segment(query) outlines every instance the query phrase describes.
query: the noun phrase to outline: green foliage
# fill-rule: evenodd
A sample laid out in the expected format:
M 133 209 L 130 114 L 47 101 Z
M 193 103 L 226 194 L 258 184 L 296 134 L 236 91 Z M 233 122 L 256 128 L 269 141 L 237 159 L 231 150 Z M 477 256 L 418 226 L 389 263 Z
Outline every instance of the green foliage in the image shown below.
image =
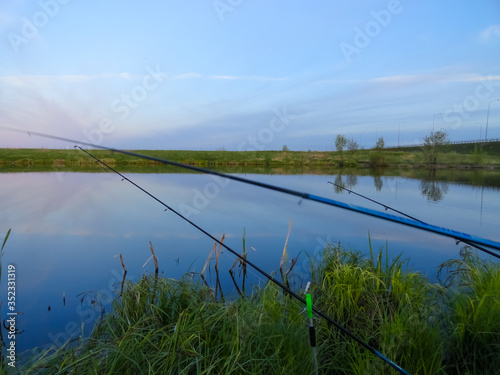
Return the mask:
M 461 259 L 448 261 L 443 264 L 441 270 L 446 271 L 448 276 L 444 284 L 448 287 L 446 305 L 450 307 L 449 316 L 446 320 L 451 350 L 448 352 L 447 361 L 450 373 L 492 374 L 497 372 L 500 367 L 500 264 L 482 260 L 471 247 L 465 246 L 461 251 Z
M 314 298 L 324 311 L 338 321 L 342 322 L 352 331 L 411 373 L 437 373 L 444 355 L 440 332 L 439 321 L 430 319 L 441 312 L 435 301 L 442 288 L 437 285 L 429 283 L 426 278 L 418 273 L 407 271 L 405 262 L 400 255 L 389 261 L 389 253 L 386 245 L 385 253 L 381 250 L 376 254 L 373 250 L 369 241 L 370 257 L 366 258 L 359 252 L 346 250 L 339 245 L 335 246 L 330 245 L 324 250 L 323 257 L 319 262 L 320 267 L 315 273 L 315 281 Z M 323 322 L 318 323 L 325 329 L 319 330 L 321 346 L 320 357 L 332 366 L 329 370 L 341 373 L 390 373 L 386 365 L 349 340 L 345 340 L 337 331 L 330 328 Z
M 347 149 L 351 152 L 357 151 L 359 148 L 359 147 L 358 143 L 351 138 L 351 139 L 347 141 Z
M 344 135 L 340 134 L 338 134 L 335 139 L 335 147 L 337 151 L 341 156 L 343 152 L 343 151 L 347 144 L 347 139 Z
M 156 283 L 152 277 L 143 277 L 137 284 L 127 283 L 122 296 L 114 302 L 114 312 L 108 315 L 94 330 L 92 336 L 78 347 L 50 356 L 43 355 L 39 360 L 29 364 L 24 373 L 57 374 L 73 373 L 78 374 L 138 374 L 142 373 L 161 374 L 235 374 L 246 373 L 259 374 L 308 373 L 311 361 L 306 321 L 297 302 L 284 296 L 276 286 L 269 284 L 257 292 L 249 299 L 241 299 L 229 304 L 214 301 L 212 290 L 197 284 L 187 277 L 179 281 L 162 278 Z M 156 302 L 151 304 L 153 294 Z
M 369 157 L 370 161 L 370 165 L 373 167 L 383 167 L 387 165 L 387 164 L 385 156 L 386 152 L 381 149 L 377 149 L 370 151 Z
M 386 166 L 387 164 L 385 156 L 386 153 L 384 149 L 385 145 L 385 143 L 383 137 L 379 137 L 373 150 L 370 151 L 369 157 L 370 161 L 370 165 L 377 168 Z
M 383 150 L 385 146 L 385 142 L 383 138 L 384 137 L 379 137 L 376 143 L 375 148 L 375 149 L 379 150 Z
M 187 276 L 180 280 L 144 276 L 138 283 L 126 282 L 123 293 L 114 300 L 112 313 L 108 313 L 95 328 L 90 338 L 82 340 L 76 347 L 44 352 L 29 361 L 22 370 L 22 374 L 136 374 L 141 373 L 160 374 L 284 374 L 310 374 L 313 367 L 307 329 L 308 320 L 301 304 L 286 295 L 272 283 L 255 289 L 252 295 L 226 303 L 216 300 L 212 289 L 197 283 Z M 440 267 L 447 277 L 443 285 L 430 283 L 424 275 L 410 270 L 401 254 L 391 258 L 387 247 L 375 251 L 369 241 L 369 257 L 358 251 L 331 244 L 313 259 L 309 256 L 312 301 L 314 305 L 409 372 L 415 374 L 492 374 L 500 368 L 500 271 L 498 264 L 482 260 L 467 246 L 461 250 L 461 259 L 448 261 Z M 318 341 L 318 361 L 320 373 L 337 374 L 396 374 L 385 363 L 323 320 L 314 317 Z
M 424 137 L 423 151 L 430 165 L 437 165 L 437 160 L 439 153 L 443 151 L 445 146 L 450 143 L 448 137 L 447 133 L 443 130 L 433 131 L 428 136 Z
M 198 151 L 174 150 L 136 150 L 137 153 L 177 162 L 208 167 L 225 167 L 230 173 L 252 168 L 268 167 L 331 166 L 339 163 L 338 156 L 329 152 L 312 151 L 304 152 L 288 150 L 285 154 L 281 151 Z M 78 150 L 20 149 L 0 149 L 0 170 L 5 172 L 22 170 L 37 171 L 87 171 L 91 172 L 104 171 L 103 167 L 98 164 Z M 351 150 L 355 145 L 346 143 L 349 154 L 349 165 L 362 167 L 391 165 L 396 166 L 416 165 L 429 162 L 430 156 L 425 147 L 411 148 L 405 148 L 401 150 L 394 150 L 386 148 L 382 150 Z M 180 168 L 104 150 L 93 150 L 92 154 L 114 167 L 119 167 L 122 172 L 187 173 Z M 456 154 L 443 151 L 436 160 L 439 165 L 470 166 L 474 159 L 472 143 L 465 145 L 449 145 L 445 148 Z M 500 142 L 491 142 L 483 145 L 484 154 L 481 158 L 481 165 L 495 166 L 500 167 Z
M 481 146 L 478 147 L 477 144 L 474 147 L 474 149 L 471 156 L 472 162 L 472 163 L 476 165 L 480 165 L 484 163 L 485 157 L 485 153 L 483 147 Z

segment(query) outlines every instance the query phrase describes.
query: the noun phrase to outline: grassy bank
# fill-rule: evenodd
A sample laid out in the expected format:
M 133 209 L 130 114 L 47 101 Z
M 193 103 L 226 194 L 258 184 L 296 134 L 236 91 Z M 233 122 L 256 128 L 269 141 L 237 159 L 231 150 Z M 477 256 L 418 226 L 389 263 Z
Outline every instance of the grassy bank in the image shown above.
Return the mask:
M 200 151 L 166 150 L 136 150 L 135 152 L 146 155 L 188 164 L 209 167 L 225 166 L 234 167 L 256 166 L 275 167 L 369 167 L 377 166 L 394 167 L 410 167 L 415 168 L 427 166 L 427 160 L 424 153 L 420 148 L 369 150 L 346 151 L 342 153 L 335 152 L 265 151 Z M 0 149 L 0 170 L 16 168 L 47 170 L 57 170 L 85 168 L 96 168 L 95 162 L 80 151 L 72 149 L 68 150 L 38 149 Z M 437 167 L 473 168 L 484 167 L 500 168 L 500 154 L 496 153 L 497 143 L 484 146 L 483 151 L 479 152 L 470 145 L 460 148 L 451 148 L 447 146 L 440 151 Z M 92 154 L 113 166 L 119 166 L 132 169 L 139 166 L 156 166 L 157 162 L 101 150 L 94 150 Z
M 270 283 L 255 289 L 250 296 L 229 302 L 217 299 L 213 290 L 187 276 L 180 281 L 151 275 L 143 277 L 138 283 L 124 282 L 122 294 L 115 299 L 113 312 L 105 315 L 89 338 L 80 340 L 77 346 L 41 353 L 24 366 L 24 374 L 245 374 L 312 374 L 312 360 L 308 337 L 308 321 L 301 305 Z M 413 374 L 492 374 L 500 368 L 500 266 L 481 259 L 468 247 L 462 249 L 460 259 L 450 261 L 442 265 L 445 277 L 441 285 L 431 283 L 422 275 L 407 269 L 407 263 L 399 257 L 390 262 L 382 251 L 367 258 L 355 251 L 329 245 L 321 256 L 311 262 L 312 298 L 316 306 Z M 315 318 L 318 340 L 318 358 L 320 373 L 355 374 L 383 374 L 395 373 L 380 360 L 322 320 Z

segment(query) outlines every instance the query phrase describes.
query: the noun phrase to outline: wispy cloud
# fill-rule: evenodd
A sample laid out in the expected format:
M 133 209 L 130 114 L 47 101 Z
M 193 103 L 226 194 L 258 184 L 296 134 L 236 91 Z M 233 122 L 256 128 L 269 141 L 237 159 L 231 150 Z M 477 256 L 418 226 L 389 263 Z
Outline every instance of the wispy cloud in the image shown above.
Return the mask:
M 115 78 L 130 80 L 140 79 L 145 75 L 136 74 L 132 74 L 128 72 L 124 72 L 120 73 L 116 73 L 95 75 L 20 75 L 0 76 L 0 84 L 23 87 L 28 87 L 32 85 L 41 85 L 62 82 L 82 82 L 96 80 Z M 262 81 L 266 82 L 279 81 L 283 81 L 287 79 L 283 77 L 247 76 L 213 75 L 212 75 L 207 78 L 217 80 L 230 80 L 253 81 Z M 192 72 L 179 74 L 164 76 L 165 79 L 176 80 L 204 78 L 204 76 L 198 73 Z
M 483 41 L 485 41 L 489 40 L 493 38 L 497 38 L 500 39 L 500 24 L 496 24 L 498 25 L 493 25 L 487 28 L 480 33 L 480 36 Z
M 186 79 L 197 78 L 201 78 L 202 76 L 201 74 L 197 73 L 189 72 L 191 73 L 186 73 L 172 76 L 173 79 Z
M 254 76 L 240 76 L 220 75 L 214 75 L 210 77 L 211 79 L 222 80 L 238 80 L 259 81 L 283 81 L 287 79 L 283 77 L 276 77 Z
M 487 76 L 474 73 L 446 74 L 437 73 L 433 74 L 407 75 L 400 75 L 377 77 L 359 80 L 358 79 L 342 80 L 320 80 L 315 82 L 315 84 L 366 84 L 397 85 L 410 85 L 430 83 L 449 83 L 495 81 L 500 81 L 500 75 L 489 75 Z
M 88 75 L 20 75 L 0 76 L 0 84 L 3 84 L 12 86 L 27 87 L 37 85 L 49 84 L 59 82 L 80 82 L 117 77 L 130 80 L 131 76 L 129 73 L 121 73 L 119 74 Z
M 380 77 L 371 79 L 372 82 L 378 83 L 401 84 L 414 84 L 431 82 L 434 83 L 467 82 L 478 82 L 488 80 L 500 80 L 500 76 L 485 76 L 472 73 L 467 73 L 465 74 L 435 74 L 413 75 L 403 75 Z

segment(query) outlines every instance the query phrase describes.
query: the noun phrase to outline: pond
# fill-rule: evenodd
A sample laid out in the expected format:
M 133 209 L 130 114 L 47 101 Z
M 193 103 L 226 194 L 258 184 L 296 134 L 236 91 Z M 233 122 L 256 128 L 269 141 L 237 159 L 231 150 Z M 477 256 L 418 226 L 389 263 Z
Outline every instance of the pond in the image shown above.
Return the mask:
M 119 255 L 123 257 L 128 280 L 136 280 L 144 274 L 154 272 L 150 241 L 158 259 L 160 273 L 166 277 L 179 278 L 188 273 L 196 276 L 203 268 L 214 242 L 131 184 L 112 173 L 47 172 L 0 173 L 0 240 L 12 228 L 2 261 L 2 320 L 7 316 L 7 265 L 16 265 L 16 293 L 17 327 L 22 333 L 17 336 L 17 353 L 36 347 L 61 346 L 72 337 L 88 333 L 101 314 L 110 310 L 110 302 L 120 289 L 123 273 Z M 279 274 L 280 262 L 290 223 L 291 228 L 287 244 L 289 260 L 299 255 L 291 285 L 299 289 L 308 278 L 308 257 L 320 253 L 327 243 L 332 242 L 369 253 L 369 236 L 376 252 L 387 244 L 391 258 L 402 252 L 412 268 L 427 273 L 430 279 L 436 280 L 437 265 L 458 255 L 461 246 L 452 239 L 256 187 L 205 175 L 185 173 L 125 173 L 131 180 L 218 238 L 225 236 L 224 243 L 239 252 L 245 247 L 249 259 L 267 271 Z M 269 170 L 259 173 L 249 169 L 247 173 L 237 172 L 239 176 L 382 211 L 382 207 L 333 185 L 343 186 L 429 223 L 500 242 L 500 171 L 418 170 L 347 170 L 297 171 Z M 228 272 L 237 258 L 225 250 L 219 260 L 222 288 L 225 296 L 236 296 L 236 290 Z M 254 285 L 265 283 L 266 279 L 249 269 L 247 294 Z M 214 274 L 212 261 L 207 277 L 213 286 Z

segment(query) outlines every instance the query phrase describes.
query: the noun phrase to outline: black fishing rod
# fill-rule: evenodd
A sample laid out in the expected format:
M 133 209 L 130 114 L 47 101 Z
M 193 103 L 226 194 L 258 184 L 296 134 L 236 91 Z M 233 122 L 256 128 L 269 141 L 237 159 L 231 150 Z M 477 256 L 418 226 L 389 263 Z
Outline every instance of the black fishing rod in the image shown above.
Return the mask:
M 323 197 L 297 191 L 281 187 L 215 171 L 151 156 L 144 155 L 137 153 L 94 144 L 87 142 L 74 140 L 68 138 L 30 131 L 13 128 L 0 125 L 0 129 L 57 140 L 85 145 L 95 148 L 101 149 L 141 158 L 187 169 L 206 174 L 213 175 L 283 193 L 319 203 L 355 212 L 385 220 L 420 229 L 456 239 L 461 241 L 467 240 L 476 244 L 487 246 L 500 251 L 500 243 L 468 234 L 409 219 L 362 207 L 348 204 Z
M 79 146 L 74 146 L 113 172 L 117 174 L 125 180 L 141 190 L 164 206 L 168 210 L 182 219 L 236 256 L 243 262 L 253 268 L 269 280 L 277 285 L 285 292 L 299 301 L 306 306 L 308 306 L 307 301 L 294 292 L 289 288 L 267 273 L 259 267 L 248 260 L 231 248 L 202 228 L 153 195 L 113 168 L 98 158 L 88 152 Z M 402 374 L 410 375 L 410 374 L 360 338 L 349 330 L 314 306 L 311 309 L 324 319 L 365 348 Z
M 385 208 L 385 210 L 391 210 L 411 219 L 419 222 L 423 224 L 428 225 L 428 224 L 405 213 L 394 208 L 377 201 L 373 199 L 358 193 L 343 186 L 332 182 L 328 181 L 328 183 L 345 190 L 353 194 L 370 201 L 379 205 Z M 500 255 L 485 248 L 471 241 L 465 239 L 461 239 L 455 238 L 457 246 L 460 241 L 474 247 L 481 251 L 482 251 L 490 255 L 500 259 Z
M 427 224 L 420 220 L 413 217 L 393 208 L 368 197 L 361 194 L 355 192 L 341 185 L 336 184 L 332 182 L 328 181 L 328 183 L 345 190 L 353 194 L 375 203 L 383 207 L 387 210 L 389 209 L 402 215 L 411 219 L 422 223 Z

